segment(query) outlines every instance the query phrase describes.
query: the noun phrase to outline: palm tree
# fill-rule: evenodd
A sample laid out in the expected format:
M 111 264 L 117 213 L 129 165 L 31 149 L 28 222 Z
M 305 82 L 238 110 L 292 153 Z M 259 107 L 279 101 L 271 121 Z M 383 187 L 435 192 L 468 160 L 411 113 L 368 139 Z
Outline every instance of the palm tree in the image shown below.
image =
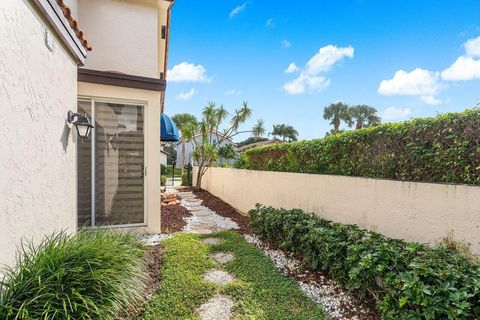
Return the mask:
M 297 140 L 298 132 L 293 126 L 284 124 L 276 124 L 278 125 L 273 125 L 273 130 L 268 134 L 274 136 L 275 139 L 277 136 L 281 137 L 284 142 L 288 140 L 288 142 L 295 141 Z
M 265 135 L 265 131 L 264 122 L 262 119 L 259 119 L 256 124 L 252 127 L 252 136 L 255 138 L 259 138 Z
M 357 105 L 350 108 L 350 112 L 351 116 L 355 121 L 356 125 L 355 128 L 360 129 L 364 127 L 367 127 L 379 124 L 381 122 L 381 118 L 377 114 L 377 110 L 373 107 L 366 105 Z
M 325 107 L 323 117 L 326 120 L 331 120 L 330 124 L 334 126 L 332 133 L 338 133 L 341 121 L 347 122 L 346 123 L 349 127 L 353 124 L 349 110 L 348 105 L 342 102 L 335 102 L 337 103 L 332 103 L 327 107 Z

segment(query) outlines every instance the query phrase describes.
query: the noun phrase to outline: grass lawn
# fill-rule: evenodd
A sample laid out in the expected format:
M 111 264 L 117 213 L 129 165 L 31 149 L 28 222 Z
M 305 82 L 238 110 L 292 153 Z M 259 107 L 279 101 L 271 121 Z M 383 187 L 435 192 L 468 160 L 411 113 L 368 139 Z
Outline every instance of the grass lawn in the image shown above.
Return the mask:
M 194 313 L 197 308 L 217 293 L 230 297 L 235 302 L 234 309 L 234 319 L 270 319 L 274 320 L 291 319 L 305 320 L 310 319 L 322 320 L 326 318 L 322 309 L 303 294 L 294 280 L 277 272 L 271 260 L 263 255 L 260 250 L 246 242 L 241 235 L 235 232 L 226 231 L 206 236 L 187 234 L 178 234 L 174 238 L 163 241 L 164 250 L 163 263 L 161 271 L 162 278 L 158 291 L 146 307 L 144 319 L 198 319 Z M 203 276 L 210 268 L 223 269 L 236 276 L 236 280 L 222 287 L 211 284 L 203 280 Z M 217 264 L 209 258 L 210 253 L 219 251 L 232 252 L 236 258 L 232 261 L 224 265 Z M 206 237 L 219 237 L 226 240 L 222 244 L 210 246 L 203 244 L 200 240 Z
M 171 178 L 172 176 L 172 167 L 170 164 L 167 168 L 167 173 L 164 175 L 168 178 Z M 181 177 L 181 169 L 179 168 L 175 168 L 174 172 L 174 176 L 177 177 Z

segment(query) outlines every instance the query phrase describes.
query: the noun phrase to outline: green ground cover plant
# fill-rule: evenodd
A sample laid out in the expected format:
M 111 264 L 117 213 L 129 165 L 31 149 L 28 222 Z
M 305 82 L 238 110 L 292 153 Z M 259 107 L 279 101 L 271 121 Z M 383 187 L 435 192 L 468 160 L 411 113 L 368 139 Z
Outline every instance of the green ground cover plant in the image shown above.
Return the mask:
M 420 118 L 400 123 L 388 123 L 372 127 L 330 135 L 321 139 L 264 146 L 247 150 L 236 166 L 254 170 L 280 171 L 380 178 L 411 181 L 457 183 L 480 185 L 480 108 L 457 113 L 449 113 L 432 118 Z
M 38 245 L 25 244 L 22 249 L 22 261 L 15 267 L 4 270 L 5 278 L 0 280 L 0 320 L 14 319 L 120 319 L 119 315 L 135 310 L 143 301 L 145 285 L 147 275 L 144 260 L 146 249 L 135 235 L 128 233 L 116 233 L 112 231 L 88 231 L 84 230 L 73 236 L 62 233 L 47 237 Z
M 305 320 L 312 319 L 320 320 L 326 318 L 321 307 L 313 302 L 302 293 L 294 280 L 277 272 L 271 260 L 263 255 L 260 250 L 246 242 L 240 234 L 231 231 L 227 231 L 207 236 L 203 236 L 188 234 L 177 234 L 174 238 L 163 241 L 164 250 L 163 265 L 161 271 L 162 281 L 156 294 L 146 307 L 144 319 L 198 319 L 194 312 L 198 307 L 217 293 L 227 296 L 234 301 L 234 319 L 276 320 L 289 319 Z M 203 280 L 203 275 L 211 268 L 219 269 L 223 268 L 237 278 L 225 286 L 216 286 Z M 232 252 L 235 256 L 234 260 L 224 265 L 219 265 L 209 258 L 209 254 L 218 251 Z M 204 245 L 200 240 L 206 237 L 218 237 L 224 239 L 223 243 L 211 246 Z
M 209 269 L 214 267 L 214 263 L 208 256 L 208 246 L 199 241 L 199 237 L 195 235 L 185 234 L 179 234 L 172 238 L 162 242 L 164 253 L 162 258 L 161 279 L 158 290 L 154 296 L 149 302 L 145 308 L 144 319 L 150 320 L 173 319 L 195 319 L 194 312 L 197 307 L 208 300 L 214 294 L 215 286 L 203 280 L 203 274 Z
M 252 229 L 261 237 L 276 244 L 281 248 L 302 257 L 309 268 L 326 272 L 362 297 L 369 297 L 375 299 L 378 307 L 386 319 L 480 319 L 480 266 L 473 264 L 460 254 L 453 253 L 443 248 L 431 248 L 424 245 L 392 239 L 377 233 L 361 229 L 357 226 L 334 223 L 297 209 L 293 210 L 276 209 L 259 205 L 250 211 Z

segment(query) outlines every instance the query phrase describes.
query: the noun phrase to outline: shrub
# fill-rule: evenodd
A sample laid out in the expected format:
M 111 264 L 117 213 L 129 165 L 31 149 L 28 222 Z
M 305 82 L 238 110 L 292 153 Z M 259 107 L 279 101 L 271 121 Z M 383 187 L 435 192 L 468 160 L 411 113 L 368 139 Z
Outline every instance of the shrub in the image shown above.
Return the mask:
M 182 186 L 192 186 L 192 178 L 193 174 L 191 171 L 189 174 L 186 170 L 182 176 Z
M 450 113 L 433 118 L 416 119 L 401 123 L 389 123 L 373 127 L 328 136 L 322 139 L 264 146 L 245 151 L 245 165 L 246 169 L 357 176 L 412 181 L 480 184 L 480 108 L 459 113 Z
M 161 175 L 166 175 L 167 173 L 167 166 L 163 164 L 159 165 L 161 166 Z
M 480 319 L 480 266 L 471 263 L 464 257 L 441 248 L 430 248 L 420 244 L 391 239 L 377 233 L 361 229 L 354 225 L 345 225 L 325 220 L 299 210 L 276 209 L 257 205 L 256 209 L 250 211 L 252 227 L 255 233 L 267 240 L 275 243 L 282 249 L 290 251 L 303 258 L 306 264 L 312 269 L 326 272 L 360 296 L 373 298 L 386 319 Z
M 0 319 L 118 319 L 120 314 L 133 309 L 143 300 L 143 293 L 146 274 L 143 256 L 147 250 L 134 235 L 127 233 L 115 233 L 111 231 L 82 231 L 72 237 L 64 233 L 53 235 L 44 239 L 37 247 L 30 244 L 22 246 L 22 260 L 13 268 L 7 269 L 5 277 L 0 283 Z
M 166 185 L 166 181 L 167 179 L 165 175 L 161 175 L 161 186 L 165 186 Z

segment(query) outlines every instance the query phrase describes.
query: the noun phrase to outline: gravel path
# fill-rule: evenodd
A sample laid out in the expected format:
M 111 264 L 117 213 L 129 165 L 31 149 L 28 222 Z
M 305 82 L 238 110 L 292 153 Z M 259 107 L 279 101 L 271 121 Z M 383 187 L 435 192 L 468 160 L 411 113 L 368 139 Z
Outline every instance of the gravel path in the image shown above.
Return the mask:
M 239 227 L 237 223 L 228 218 L 222 217 L 212 210 L 202 205 L 202 200 L 200 200 L 191 192 L 177 192 L 177 195 L 181 197 L 181 201 L 180 205 L 182 206 L 192 213 L 192 216 L 185 218 L 186 224 L 182 230 L 182 231 L 191 233 L 206 234 L 226 230 L 238 229 Z
M 246 241 L 260 248 L 273 262 L 277 269 L 287 275 L 292 276 L 297 280 L 302 291 L 314 301 L 322 305 L 331 320 L 370 320 L 379 318 L 363 303 L 330 278 L 320 276 L 314 277 L 307 271 L 303 270 L 301 262 L 279 250 L 274 250 L 254 235 L 244 234 Z M 193 214 L 185 218 L 186 224 L 181 231 L 202 234 L 208 234 L 224 230 L 237 230 L 244 231 L 249 229 L 241 227 L 229 217 L 222 217 L 214 211 L 203 205 L 202 200 L 197 198 L 192 192 L 176 192 L 181 198 L 181 205 Z M 197 311 L 202 320 L 217 319 L 232 319 L 231 310 L 233 303 L 229 298 L 217 295 L 200 307 Z M 210 270 L 205 276 L 205 280 L 222 285 L 234 280 L 233 276 L 222 270 Z M 220 263 L 225 263 L 235 258 L 226 253 L 212 255 L 212 259 Z M 202 241 L 207 244 L 219 244 L 222 240 L 218 238 L 207 238 Z
M 309 297 L 316 302 L 322 305 L 332 320 L 367 320 L 376 319 L 372 312 L 358 300 L 334 281 L 325 277 L 321 277 L 318 282 L 310 280 L 302 281 L 302 278 L 309 278 L 308 272 L 302 271 L 301 262 L 279 250 L 273 250 L 265 243 L 255 236 L 246 234 L 244 237 L 246 241 L 256 246 L 262 250 L 267 257 L 271 258 L 277 269 L 287 275 L 294 276 L 299 284 L 302 291 Z

